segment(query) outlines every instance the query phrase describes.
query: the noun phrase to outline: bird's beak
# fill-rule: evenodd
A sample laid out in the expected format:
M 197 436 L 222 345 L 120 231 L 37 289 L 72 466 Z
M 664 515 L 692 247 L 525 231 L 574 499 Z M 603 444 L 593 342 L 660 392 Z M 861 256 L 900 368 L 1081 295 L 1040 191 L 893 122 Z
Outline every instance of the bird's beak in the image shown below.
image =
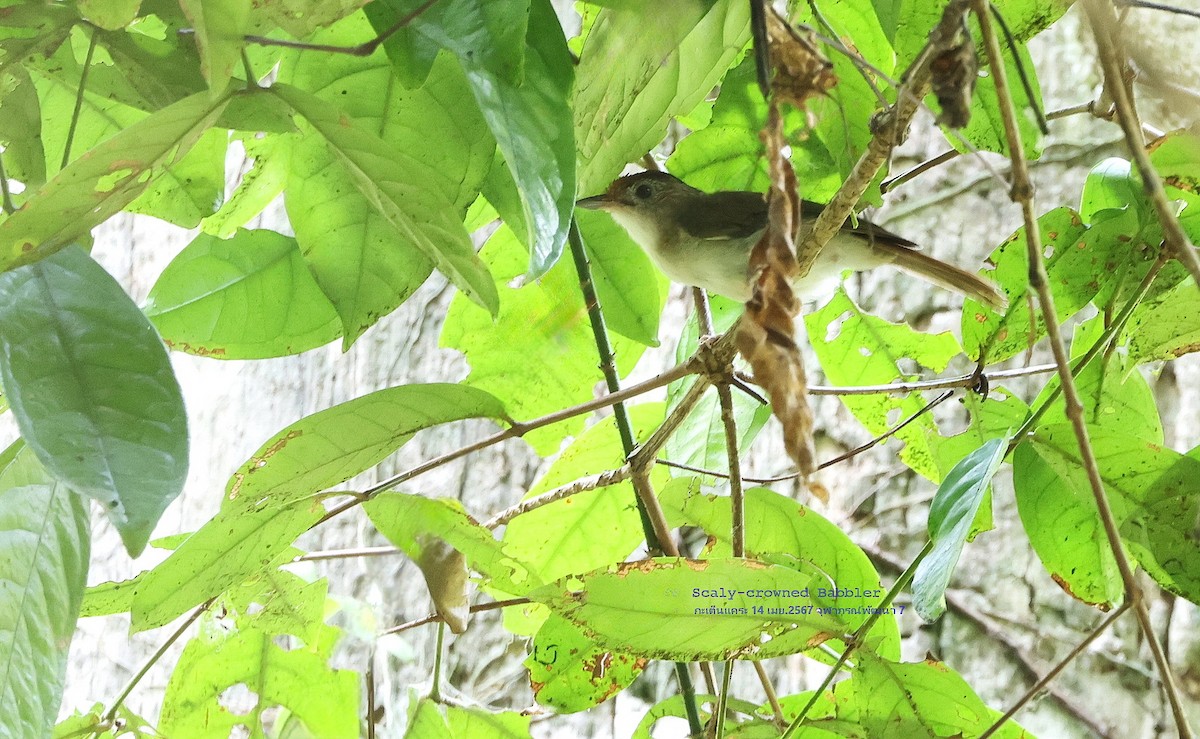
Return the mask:
M 602 194 L 581 199 L 576 202 L 576 207 L 592 210 L 606 210 L 612 201 L 609 199 L 607 194 Z

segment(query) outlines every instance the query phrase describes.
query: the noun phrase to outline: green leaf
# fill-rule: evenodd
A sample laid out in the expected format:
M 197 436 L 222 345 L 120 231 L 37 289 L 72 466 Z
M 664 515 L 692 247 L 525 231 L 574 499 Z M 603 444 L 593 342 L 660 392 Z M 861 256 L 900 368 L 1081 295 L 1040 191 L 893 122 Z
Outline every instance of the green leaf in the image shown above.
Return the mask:
M 334 107 L 302 90 L 286 85 L 275 85 L 270 89 L 296 110 L 325 140 L 351 175 L 355 185 L 371 204 L 406 241 L 419 249 L 466 295 L 493 314 L 498 311 L 498 300 L 495 284 L 484 265 L 475 254 L 456 207 L 438 191 L 419 184 L 439 180 L 436 170 L 410 154 L 396 151 L 377 136 L 348 118 Z
M 451 734 L 456 739 L 526 739 L 531 736 L 530 729 L 531 717 L 517 712 L 496 712 L 482 708 L 475 708 L 452 705 L 445 705 L 445 711 Z
M 671 115 L 689 113 L 719 82 L 749 39 L 748 5 L 734 0 L 686 0 L 668 5 L 640 4 L 635 8 L 603 10 L 588 34 L 577 71 L 578 82 L 572 107 L 575 112 L 575 130 L 580 166 L 578 176 L 580 193 L 597 193 L 630 161 L 636 161 L 664 138 Z
M 150 292 L 144 309 L 170 347 L 190 354 L 226 359 L 254 359 L 296 354 L 325 344 L 339 337 L 341 326 L 338 316 L 308 271 L 295 240 L 268 230 L 238 231 L 232 239 L 224 240 L 201 233 L 168 265 Z
M 581 231 L 587 235 L 584 242 L 592 269 L 593 282 L 607 324 L 613 331 L 648 346 L 658 346 L 658 327 L 668 283 L 659 271 L 654 268 L 645 252 L 634 243 L 625 230 L 609 217 L 582 209 L 576 213 Z
M 973 536 L 972 525 L 992 479 L 1002 463 L 1007 451 L 1008 437 L 1001 437 L 989 440 L 965 458 L 950 471 L 940 485 L 929 511 L 928 526 L 932 548 L 916 569 L 912 585 L 914 606 L 921 617 L 927 621 L 936 620 L 945 610 L 944 594 L 961 554 L 964 544 Z
M 1026 158 L 1038 159 L 1041 155 L 1043 137 L 1033 112 L 1033 104 L 1044 110 L 1036 68 L 1025 44 L 1017 41 L 1015 51 L 1008 43 L 1002 44 L 1002 54 L 1009 88 L 1016 111 L 1017 126 Z M 1003 116 L 1001 112 L 993 74 L 987 70 L 976 86 L 970 110 L 970 122 L 959 134 L 976 148 L 1005 154 L 1009 151 Z M 1020 59 L 1033 91 L 1032 103 L 1019 76 L 1016 58 Z M 977 40 L 982 39 L 976 18 L 970 19 L 972 37 Z M 966 153 L 970 148 L 951 135 L 950 140 L 956 148 Z M 981 70 L 987 62 L 986 54 L 978 50 Z
M 420 561 L 430 538 L 435 536 L 463 554 L 469 566 L 491 580 L 494 585 L 512 594 L 521 594 L 543 583 L 531 575 L 521 563 L 512 558 L 490 532 L 474 520 L 457 500 L 444 498 L 429 498 L 418 495 L 390 492 L 379 495 L 364 504 L 364 509 L 377 529 L 414 561 Z
M 850 630 L 839 617 L 817 613 L 817 600 L 808 594 L 817 581 L 793 569 L 745 559 L 698 560 L 658 558 L 621 564 L 582 575 L 570 576 L 534 591 L 529 595 L 576 625 L 600 646 L 651 658 L 681 661 L 731 659 L 763 659 L 813 648 Z
M 239 137 L 252 164 L 242 176 L 232 194 L 225 201 L 217 212 L 203 219 L 200 226 L 204 232 L 226 239 L 260 213 L 282 192 L 287 180 L 291 138 L 272 135 L 261 136 L 245 135 Z M 277 99 L 265 95 L 255 97 L 270 100 Z
M 1121 352 L 1108 352 L 1095 358 L 1075 376 L 1076 389 L 1084 410 L 1084 417 L 1089 429 L 1105 429 L 1158 444 L 1163 444 L 1164 433 L 1153 391 L 1140 371 Z M 1091 349 L 1100 338 L 1105 328 L 1105 316 L 1101 314 L 1079 325 L 1075 330 L 1071 345 L 1072 361 Z M 1038 425 L 1045 426 L 1068 422 L 1062 394 L 1042 416 Z M 1050 393 L 1061 388 L 1060 378 L 1056 374 L 1047 382 L 1032 407 L 1041 407 Z
M 1118 210 L 1134 206 L 1145 200 L 1145 194 L 1139 178 L 1133 175 L 1131 164 L 1128 160 L 1117 157 L 1108 157 L 1092 168 L 1087 175 L 1080 198 L 1079 216 L 1087 223 L 1093 223 L 1102 211 L 1111 209 Z
M 574 68 L 559 21 L 547 0 L 441 0 L 383 45 L 409 86 L 424 79 L 439 48 L 454 53 L 466 74 L 477 105 L 494 137 L 519 195 L 520 219 L 504 216 L 529 249 L 529 279 L 540 277 L 557 262 L 563 250 L 575 197 L 575 149 L 569 96 Z M 380 32 L 413 7 L 413 3 L 393 0 L 367 5 L 367 14 Z
M 48 736 L 58 715 L 64 682 L 68 648 L 75 628 L 88 570 L 90 542 L 88 509 L 81 498 L 49 475 L 27 447 L 19 441 L 10 446 L 0 458 L 0 673 L 0 706 L 0 735 L 16 737 Z
M 985 358 L 990 364 L 1017 355 L 1036 342 L 1044 333 L 1044 320 L 1039 312 L 1032 315 L 1030 303 L 1037 300 L 1028 287 L 1029 264 L 1025 231 L 1021 228 L 990 254 L 989 261 L 997 266 L 987 275 L 1003 289 L 1009 300 L 1008 310 L 1001 316 L 969 299 L 963 309 L 962 322 L 963 347 L 971 359 Z M 1037 221 L 1043 247 L 1053 251 L 1045 261 L 1058 318 L 1061 322 L 1088 304 L 1099 288 L 1095 276 L 1103 273 L 1103 266 L 1112 248 L 1112 234 L 1085 227 L 1077 213 L 1067 208 L 1058 208 L 1041 216 Z
M 224 182 L 225 160 L 229 136 L 225 130 L 210 129 L 203 134 L 187 155 L 167 170 L 144 192 L 125 208 L 129 212 L 152 216 L 184 228 L 196 228 L 202 219 L 214 213 L 224 197 Z
M 182 490 L 188 466 L 187 426 L 182 397 L 166 352 L 152 326 L 115 281 L 80 248 L 70 248 L 28 266 L 0 274 L 0 375 L 23 437 L 50 472 L 77 491 L 101 502 L 132 556 L 140 555 L 162 511 Z
M 337 405 L 301 419 L 276 434 L 234 473 L 228 484 L 225 507 L 235 509 L 255 506 L 270 498 L 277 503 L 301 499 L 345 481 L 378 463 L 410 440 L 416 432 L 440 424 L 470 418 L 506 419 L 507 415 L 500 401 L 482 390 L 457 384 L 416 384 L 383 389 Z
M 180 5 L 194 29 L 196 42 L 201 56 L 201 69 L 211 90 L 223 90 L 232 77 L 235 67 L 239 64 L 251 6 L 251 0 L 180 0 Z
M 935 372 L 943 372 L 952 357 L 960 352 L 957 340 L 948 332 L 932 335 L 917 332 L 905 324 L 894 324 L 863 312 L 840 290 L 829 303 L 819 310 L 804 317 L 807 331 L 821 367 L 833 384 L 845 386 L 884 384 L 899 380 L 919 379 L 902 370 L 899 363 L 903 360 L 911 360 Z M 842 401 L 872 434 L 881 434 L 893 424 L 919 411 L 924 404 L 919 395 L 896 396 L 880 394 L 843 396 Z M 905 443 L 899 457 L 915 471 L 933 481 L 941 479 L 931 438 L 937 434 L 932 417 L 926 414 L 896 433 L 895 437 Z
M 281 71 L 282 80 L 305 90 L 353 118 L 356 123 L 380 138 L 390 149 L 422 166 L 413 173 L 425 176 L 424 186 L 438 189 L 462 214 L 475 199 L 491 167 L 496 146 L 483 117 L 474 106 L 470 81 L 448 53 L 439 54 L 422 85 L 408 90 L 399 84 L 394 67 L 381 49 L 367 57 L 304 50 L 286 56 Z M 370 35 L 371 26 L 358 14 L 312 36 L 312 43 L 346 46 L 358 43 Z
M 595 344 L 573 264 L 564 259 L 537 282 L 515 289 L 508 284 L 524 275 L 528 258 L 509 227 L 501 226 L 489 239 L 480 253 L 496 279 L 496 289 L 502 297 L 500 313 L 493 319 L 457 295 L 450 303 L 439 344 L 464 352 L 472 371 L 464 383 L 486 390 L 502 400 L 513 418 L 534 418 L 592 398 L 596 384 L 603 378 L 598 369 Z M 530 432 L 522 438 L 541 454 L 548 455 L 559 449 L 564 435 L 582 426 L 582 418 L 577 418 Z M 619 372 L 629 372 L 645 347 L 614 335 L 612 341 Z
M 276 565 L 280 558 L 292 559 L 291 544 L 301 534 L 313 526 L 323 517 L 326 509 L 312 496 L 281 503 L 270 502 L 264 505 L 236 507 L 221 512 L 193 534 L 165 560 L 140 578 L 135 585 L 131 608 L 131 630 L 135 632 L 165 625 L 186 611 Z
M 536 701 L 560 714 L 574 713 L 592 708 L 628 687 L 642 672 L 648 661 L 630 654 L 612 652 L 599 647 L 584 635 L 577 626 L 556 615 L 551 615 L 538 631 L 530 647 L 530 656 L 523 662 L 530 675 L 530 681 Z
M 1135 509 L 1121 527 L 1121 537 L 1135 558 L 1161 587 L 1194 603 L 1200 603 L 1200 543 L 1196 538 L 1195 523 L 1200 515 L 1200 448 L 1194 449 L 1185 456 L 1178 455 L 1171 450 L 1151 447 L 1151 453 L 1156 462 L 1167 464 L 1166 470 L 1150 485 L 1138 491 Z
M 495 143 L 475 105 L 467 78 L 449 54 L 440 55 L 421 87 L 407 90 L 398 83 L 393 68 L 381 50 L 365 58 L 306 50 L 286 58 L 282 75 L 353 117 L 356 123 L 378 136 L 398 156 L 405 157 L 411 174 L 453 203 L 454 219 L 459 222 L 467 206 L 475 199 L 492 165 Z M 433 268 L 430 257 L 376 208 L 369 193 L 359 191 L 353 171 L 342 164 L 338 155 L 321 137 L 308 135 L 293 147 L 286 205 L 303 252 L 319 284 L 334 303 L 345 325 L 345 348 L 382 317 L 391 312 L 423 284 Z M 314 37 L 315 42 L 348 46 L 366 37 L 371 27 L 357 15 Z
M 23 67 L 15 67 L 9 71 L 13 79 L 5 85 L 5 94 L 0 95 L 0 142 L 4 147 L 4 165 L 6 176 L 25 184 L 27 188 L 36 188 L 46 181 L 46 162 L 42 139 L 41 111 L 36 88 L 28 71 Z
M 857 663 L 854 678 L 838 684 L 833 691 L 837 718 L 856 723 L 867 736 L 910 737 L 979 736 L 994 723 L 999 714 L 987 706 L 961 676 L 945 664 L 930 658 L 923 662 L 902 664 L 864 653 Z M 1012 737 L 1028 736 L 1015 724 L 1009 724 L 1010 731 L 1001 730 L 996 736 Z
M 541 277 L 557 262 L 563 251 L 575 198 L 575 143 L 568 97 L 573 79 L 573 65 L 557 18 L 548 1 L 533 0 L 530 10 L 524 82 L 518 86 L 481 63 L 471 64 L 472 52 L 458 48 L 479 107 L 488 123 L 520 193 L 526 227 L 525 242 L 530 249 L 529 279 Z
M 1200 511 L 1200 453 L 1195 449 L 1186 456 L 1111 428 L 1090 429 L 1091 442 L 1100 474 L 1123 543 L 1133 561 L 1140 564 L 1164 589 L 1195 602 L 1200 602 L 1200 550 L 1193 530 Z M 1013 473 L 1019 513 L 1035 549 L 1056 582 L 1076 598 L 1105 607 L 1119 600 L 1125 592 L 1069 424 L 1040 427 L 1032 439 L 1032 453 L 1020 446 Z
M 521 81 L 528 50 L 525 43 L 527 37 L 529 0 L 440 0 L 397 31 L 384 45 L 389 56 L 400 71 L 407 86 L 414 87 L 422 84 L 440 50 L 448 49 L 460 57 L 470 56 L 466 63 L 479 66 L 506 82 L 516 84 Z M 420 7 L 418 0 L 377 0 L 366 6 L 365 11 L 378 34 L 389 29 L 400 19 Z
M 819 150 L 809 144 L 802 145 L 818 156 L 824 155 L 831 159 L 839 182 L 848 176 L 872 138 L 871 123 L 875 112 L 881 105 L 878 95 L 855 65 L 845 54 L 835 51 L 827 54 L 839 82 L 824 95 L 814 97 L 810 104 L 811 115 L 818 121 L 813 129 L 814 137 L 821 145 Z M 888 76 L 894 72 L 895 54 L 868 0 L 847 0 L 835 4 L 821 5 L 820 10 L 840 39 L 852 38 L 855 50 L 872 66 Z M 823 25 L 816 20 L 810 7 L 798 5 L 794 19 L 825 31 Z M 873 185 L 863 198 L 867 203 L 879 203 L 878 188 Z M 805 197 L 823 199 L 816 195 L 806 186 Z M 882 180 L 882 171 L 875 179 Z
M 81 17 L 101 28 L 112 30 L 120 29 L 132 22 L 137 15 L 141 4 L 141 0 L 80 0 L 77 4 Z
M 1200 291 L 1193 280 L 1185 280 L 1164 294 L 1144 311 L 1136 311 L 1126 326 L 1125 335 L 1129 336 L 1129 362 L 1134 364 L 1161 359 L 1172 359 L 1200 350 Z
M 859 593 L 884 593 L 879 576 L 868 557 L 839 527 L 810 508 L 766 488 L 749 488 L 744 497 L 745 544 L 747 556 L 804 571 L 799 563 L 806 563 L 825 573 L 828 579 L 824 587 Z M 685 478 L 678 478 L 661 491 L 660 499 L 672 526 L 687 524 L 702 527 L 710 536 L 704 555 L 716 558 L 732 556 L 731 534 L 732 518 L 730 499 L 726 496 L 700 494 Z M 863 645 L 884 657 L 898 659 L 900 655 L 900 637 L 897 619 L 889 613 L 883 615 L 863 640 Z M 876 606 L 881 599 L 851 596 L 841 599 L 833 597 L 830 602 L 842 606 Z M 871 618 L 871 613 L 845 613 L 841 616 L 853 631 Z M 819 652 L 812 657 L 821 659 Z
M 254 629 L 248 629 L 229 634 L 221 633 L 216 626 L 209 626 L 208 631 L 192 639 L 184 650 L 167 686 L 158 730 L 165 736 L 227 736 L 231 734 L 261 735 L 262 713 L 275 706 L 282 706 L 307 729 L 308 735 L 331 739 L 356 739 L 359 735 L 358 702 L 358 674 L 351 670 L 334 670 L 324 657 L 307 649 L 284 649 L 273 642 L 271 635 Z M 242 684 L 256 700 L 248 714 L 229 710 L 223 697 L 227 689 Z
M 122 209 L 144 191 L 157 176 L 181 159 L 220 114 L 229 98 L 211 99 L 206 92 L 185 99 L 147 117 L 118 133 L 76 160 L 29 198 L 22 208 L 0 224 L 0 269 L 9 269 L 41 259 L 57 251 Z

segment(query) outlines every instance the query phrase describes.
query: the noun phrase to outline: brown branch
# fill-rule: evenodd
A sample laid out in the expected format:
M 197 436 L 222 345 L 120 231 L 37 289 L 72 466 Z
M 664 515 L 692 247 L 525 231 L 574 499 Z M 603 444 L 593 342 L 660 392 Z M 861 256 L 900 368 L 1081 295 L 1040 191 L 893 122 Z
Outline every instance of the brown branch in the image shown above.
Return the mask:
M 803 236 L 796 251 L 800 277 L 806 275 L 822 249 L 839 230 L 879 169 L 885 162 L 894 148 L 906 137 L 907 129 L 929 86 L 931 63 L 943 46 L 957 35 L 966 0 L 950 0 L 939 23 L 931 32 L 929 41 L 902 77 L 903 84 L 897 91 L 897 102 L 889 109 L 879 114 L 873 123 L 874 136 L 847 179 L 813 224 L 813 229 Z
M 499 513 L 482 525 L 486 528 L 493 529 L 505 525 L 518 516 L 554 502 L 579 493 L 617 484 L 631 478 L 632 470 L 628 464 L 619 468 L 586 477 L 558 487 L 528 499 Z
M 979 738 L 986 739 L 994 734 L 1011 718 L 1043 690 L 1050 692 L 1065 708 L 1069 705 L 1065 700 L 1058 698 L 1056 694 L 1048 690 L 1048 686 L 1059 674 L 1114 622 L 1130 608 L 1131 604 L 1127 602 L 1123 604 L 1111 614 L 1049 671 L 1037 681 L 1001 716 Z M 1070 711 L 1091 728 L 1093 725 L 1091 721 L 1081 715 L 1072 707 Z
M 1014 106 L 1001 55 L 1000 45 L 991 24 L 987 0 L 971 0 L 989 56 L 1012 163 L 1013 183 L 1011 197 L 1021 208 L 1025 226 L 1031 283 L 1043 315 L 1048 339 L 1057 364 L 1067 416 L 1075 433 L 1081 458 L 1109 546 L 1122 578 L 1126 599 L 1130 602 L 1154 659 L 1181 739 L 1193 737 L 1172 671 L 1153 628 L 1143 595 L 1125 551 L 1090 441 L 1082 404 L 1072 375 L 1069 357 L 1061 332 L 1048 280 L 1034 206 L 1034 194 L 1023 150 Z M 1105 26 L 1105 16 L 1112 16 L 1112 11 L 1106 0 L 1086 0 L 1085 6 L 1094 29 L 1114 101 L 1127 93 L 1117 66 L 1114 75 L 1109 75 L 1116 62 L 1112 39 L 1105 34 L 1116 26 Z M 1131 149 L 1146 158 L 1140 144 L 1135 145 L 1132 135 L 1139 130 L 1127 95 L 1117 106 Z M 1156 174 L 1152 168 L 1142 174 L 1147 184 L 1155 183 L 1164 207 L 1167 203 Z M 1168 223 L 1163 221 L 1164 231 L 1168 231 Z

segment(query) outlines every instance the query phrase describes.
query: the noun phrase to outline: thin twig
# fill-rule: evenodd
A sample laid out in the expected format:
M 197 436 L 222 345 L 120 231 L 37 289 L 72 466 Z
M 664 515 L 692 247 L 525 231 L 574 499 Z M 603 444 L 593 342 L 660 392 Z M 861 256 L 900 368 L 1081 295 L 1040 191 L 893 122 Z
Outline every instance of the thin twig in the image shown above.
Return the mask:
M 497 514 L 483 525 L 485 528 L 492 529 L 505 525 L 518 516 L 567 497 L 583 492 L 617 484 L 631 478 L 633 472 L 627 463 L 621 467 L 574 481 L 528 499 Z
M 381 546 L 379 547 L 366 547 L 310 552 L 296 557 L 292 562 L 336 560 L 362 557 L 387 556 L 403 553 L 399 548 L 392 546 Z
M 864 444 L 834 458 L 821 463 L 815 468 L 819 471 L 845 461 L 872 448 L 895 434 L 944 401 L 953 396 L 953 390 L 948 390 L 900 422 Z M 665 466 L 723 479 L 728 478 L 728 474 L 659 458 L 656 462 Z M 743 477 L 743 481 L 758 484 L 768 484 L 796 479 L 801 473 L 796 472 L 785 475 L 767 478 Z
M 1083 640 L 1070 651 L 1064 658 L 1036 682 L 1002 715 L 981 735 L 979 739 L 986 739 L 994 734 L 1011 718 L 1022 708 L 1041 692 L 1077 657 L 1096 639 L 1101 635 L 1121 616 L 1131 607 L 1131 603 L 1127 602 L 1119 607 L 1102 622 Z
M 1030 269 L 1029 277 L 1043 315 L 1048 339 L 1058 368 L 1067 417 L 1073 428 L 1079 448 L 1082 466 L 1086 474 L 1109 547 L 1122 578 L 1126 599 L 1130 602 L 1154 659 L 1181 739 L 1193 737 L 1172 671 L 1155 633 L 1143 595 L 1127 556 L 1090 441 L 1082 404 L 1072 374 L 1069 358 L 1059 325 L 1042 253 L 1042 246 L 1034 208 L 1034 193 L 1023 151 L 1014 107 L 1003 64 L 993 63 L 991 69 L 1010 152 L 1014 182 L 1011 197 L 1021 208 L 1024 220 Z M 1113 12 L 1106 0 L 1086 0 L 1085 7 L 1095 33 L 1110 92 L 1114 99 L 1131 149 L 1144 159 L 1145 153 L 1133 137 L 1140 130 L 1123 82 L 1111 39 L 1106 35 L 1114 26 L 1106 22 Z M 999 59 L 999 42 L 991 26 L 986 0 L 972 0 L 974 8 L 989 55 L 994 61 Z M 1142 174 L 1148 188 L 1154 182 L 1165 206 L 1165 198 L 1155 172 L 1151 168 Z M 1185 238 L 1175 246 L 1184 245 L 1190 253 L 1191 247 Z M 1168 223 L 1163 221 L 1164 232 L 1169 232 Z
M 1197 11 L 1145 0 L 1115 0 L 1117 5 L 1134 8 L 1162 11 L 1200 19 L 1200 11 Z
M 271 46 L 365 57 L 369 56 L 385 41 L 402 28 L 409 24 L 437 2 L 437 0 L 427 0 L 426 2 L 398 20 L 397 22 L 373 39 L 358 45 L 348 47 L 335 45 L 317 44 L 273 38 L 256 35 L 247 35 L 243 37 L 245 42 L 265 46 Z
M 65 141 L 63 154 L 59 170 L 66 168 L 70 161 L 70 153 L 81 113 L 87 83 L 99 32 L 98 28 L 93 27 L 88 47 L 82 67 L 73 110 L 69 123 Z
M 133 675 L 121 692 L 114 700 L 111 706 L 102 719 L 106 723 L 110 724 L 115 718 L 120 707 L 153 666 L 161 659 L 166 652 L 203 613 L 215 602 L 216 598 L 214 597 L 197 606 L 184 622 L 178 627 L 172 633 L 147 660 L 139 671 Z
M 1116 36 L 1118 21 L 1108 0 L 1089 0 L 1084 5 L 1097 45 L 1098 56 L 1104 73 L 1105 88 L 1114 104 L 1117 121 L 1124 133 L 1128 149 L 1141 175 L 1144 187 L 1162 226 L 1165 240 L 1176 257 L 1185 265 L 1200 289 L 1200 257 L 1180 223 L 1168 199 L 1162 182 L 1147 154 L 1141 134 L 1142 126 L 1123 74 L 1124 64 Z
M 396 634 L 420 626 L 443 620 L 436 612 L 430 614 L 390 628 L 382 632 L 377 636 Z M 530 599 L 521 597 L 500 601 L 496 601 L 470 606 L 468 610 L 471 614 L 531 603 Z

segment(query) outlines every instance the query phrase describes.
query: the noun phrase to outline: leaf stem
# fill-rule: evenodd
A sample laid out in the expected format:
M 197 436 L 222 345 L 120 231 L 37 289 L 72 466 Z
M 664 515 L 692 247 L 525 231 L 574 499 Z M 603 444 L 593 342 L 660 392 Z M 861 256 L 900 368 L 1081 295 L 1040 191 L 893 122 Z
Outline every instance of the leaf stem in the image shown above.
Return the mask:
M 93 27 L 82 69 L 73 110 L 68 127 L 60 169 L 65 169 L 70 161 L 70 153 L 81 113 L 82 105 L 95 48 L 97 44 L 98 28 Z

